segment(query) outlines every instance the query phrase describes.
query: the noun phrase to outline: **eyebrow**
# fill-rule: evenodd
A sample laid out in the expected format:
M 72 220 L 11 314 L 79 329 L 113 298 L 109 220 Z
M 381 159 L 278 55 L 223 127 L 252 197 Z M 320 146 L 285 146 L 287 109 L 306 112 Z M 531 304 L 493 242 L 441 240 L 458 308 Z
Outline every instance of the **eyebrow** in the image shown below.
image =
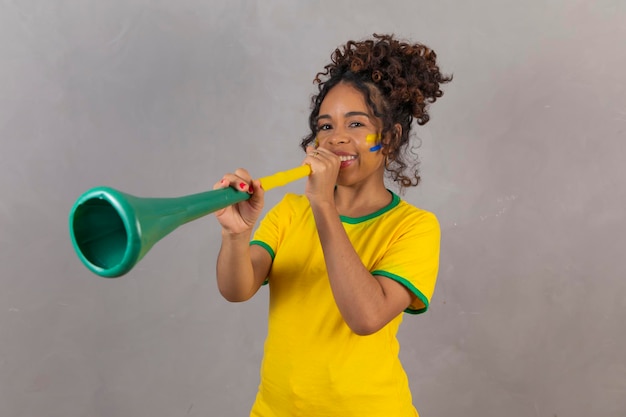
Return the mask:
M 345 114 L 344 117 L 364 116 L 370 119 L 370 115 L 368 113 L 359 111 L 352 111 Z M 331 119 L 330 115 L 323 114 L 325 115 L 319 115 L 316 119 L 317 122 L 321 119 Z

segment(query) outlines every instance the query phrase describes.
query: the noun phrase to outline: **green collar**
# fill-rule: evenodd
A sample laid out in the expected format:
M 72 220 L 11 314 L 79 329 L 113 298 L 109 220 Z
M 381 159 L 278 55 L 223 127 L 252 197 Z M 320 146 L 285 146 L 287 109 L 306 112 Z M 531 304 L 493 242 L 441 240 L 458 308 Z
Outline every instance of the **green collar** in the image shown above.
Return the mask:
M 344 223 L 351 224 L 357 224 L 371 219 L 379 216 L 389 211 L 395 207 L 399 204 L 401 200 L 399 196 L 392 192 L 393 191 L 388 190 L 392 197 L 392 201 L 386 206 L 370 214 L 360 217 L 356 217 L 340 216 L 340 220 Z

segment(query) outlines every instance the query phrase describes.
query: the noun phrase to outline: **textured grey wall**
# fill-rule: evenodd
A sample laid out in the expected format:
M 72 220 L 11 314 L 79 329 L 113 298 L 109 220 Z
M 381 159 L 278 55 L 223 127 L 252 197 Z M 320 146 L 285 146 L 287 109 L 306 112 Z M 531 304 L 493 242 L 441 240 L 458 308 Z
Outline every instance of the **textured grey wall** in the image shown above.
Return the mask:
M 213 264 L 219 242 L 218 225 L 211 215 L 184 226 L 157 244 L 130 274 L 110 281 L 86 271 L 73 253 L 67 230 L 67 214 L 76 197 L 89 188 L 104 184 L 141 196 L 176 196 L 208 190 L 223 173 L 243 165 L 259 176 L 298 165 L 302 157 L 297 145 L 304 132 L 313 77 L 339 43 L 376 32 L 390 32 L 429 44 L 438 52 L 443 69 L 456 75 L 442 100 L 432 107 L 432 122 L 416 131 L 422 141 L 423 184 L 404 198 L 438 214 L 444 232 L 440 279 L 429 314 L 406 318 L 401 333 L 403 359 L 410 376 L 416 405 L 423 416 L 602 416 L 626 417 L 626 215 L 626 144 L 626 3 L 620 0 L 490 1 L 303 1 L 185 0 L 173 2 L 140 0 L 4 1 L 0 3 L 0 411 L 2 417 L 100 417 L 245 416 L 255 394 L 265 328 L 266 290 L 245 304 L 228 304 L 217 295 Z M 269 206 L 287 190 L 301 191 L 301 182 L 268 193 Z

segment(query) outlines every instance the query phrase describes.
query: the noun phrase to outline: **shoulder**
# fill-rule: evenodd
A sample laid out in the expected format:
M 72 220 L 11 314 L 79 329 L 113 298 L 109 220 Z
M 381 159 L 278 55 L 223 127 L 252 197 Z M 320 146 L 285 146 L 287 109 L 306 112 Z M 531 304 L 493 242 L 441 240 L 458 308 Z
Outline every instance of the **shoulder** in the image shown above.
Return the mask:
M 299 211 L 308 209 L 310 206 L 308 199 L 303 195 L 291 193 L 286 193 L 283 197 L 277 204 L 275 207 L 281 207 L 288 210 Z
M 308 210 L 310 210 L 310 205 L 306 196 L 292 193 L 288 193 L 283 196 L 281 200 L 272 207 L 268 213 L 269 216 L 278 216 L 280 219 L 291 218 L 300 216 Z
M 440 224 L 435 214 L 427 210 L 415 206 L 401 199 L 394 208 L 384 215 L 380 225 L 389 235 L 392 241 L 418 241 L 422 242 L 439 240 L 441 236 Z
M 429 226 L 439 229 L 439 223 L 435 214 L 427 210 L 418 207 L 411 204 L 397 196 L 393 196 L 398 199 L 397 205 L 387 213 L 392 220 L 407 224 L 419 224 L 423 226 Z
M 305 195 L 298 194 L 292 193 L 286 193 L 280 202 L 283 203 L 294 205 L 308 205 L 308 200 Z

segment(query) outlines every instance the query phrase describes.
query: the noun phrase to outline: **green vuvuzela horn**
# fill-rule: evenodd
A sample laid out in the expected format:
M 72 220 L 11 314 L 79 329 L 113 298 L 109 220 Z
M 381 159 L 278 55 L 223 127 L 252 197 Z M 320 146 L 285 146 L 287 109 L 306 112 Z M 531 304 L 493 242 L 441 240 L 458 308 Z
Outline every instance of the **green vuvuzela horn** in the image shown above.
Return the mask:
M 82 263 L 95 274 L 108 278 L 118 277 L 125 274 L 133 268 L 151 248 L 158 241 L 181 225 L 236 203 L 246 200 L 251 196 L 246 192 L 241 192 L 229 187 L 186 196 L 171 198 L 145 198 L 133 196 L 108 187 L 97 187 L 87 191 L 77 199 L 70 212 L 69 221 L 70 234 L 74 249 Z M 268 190 L 308 176 L 311 172 L 310 165 L 303 165 L 287 171 L 280 172 L 260 179 L 264 190 Z

